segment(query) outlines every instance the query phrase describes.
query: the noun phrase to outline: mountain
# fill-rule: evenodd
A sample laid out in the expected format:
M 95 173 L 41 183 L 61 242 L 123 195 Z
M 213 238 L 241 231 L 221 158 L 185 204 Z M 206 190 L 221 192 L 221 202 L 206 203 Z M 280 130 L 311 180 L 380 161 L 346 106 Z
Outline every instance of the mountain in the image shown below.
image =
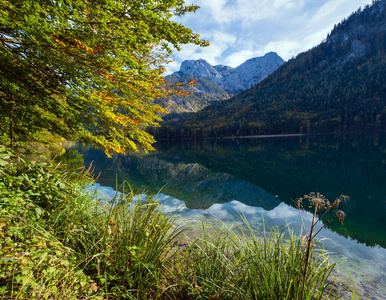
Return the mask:
M 228 67 L 220 66 L 214 67 L 223 75 L 221 82 L 219 83 L 222 88 L 232 94 L 237 94 L 245 90 L 250 88 L 260 82 L 264 79 L 270 74 L 274 72 L 277 68 L 284 64 L 284 60 L 274 52 L 270 52 L 262 57 L 258 57 L 250 59 L 245 62 L 239 66 L 233 69 Z
M 217 84 L 228 93 L 234 95 L 252 87 L 254 85 L 261 81 L 283 64 L 284 60 L 274 52 L 269 52 L 263 56 L 250 59 L 246 61 L 238 67 L 234 68 L 222 65 L 213 66 L 203 59 L 197 60 L 186 60 L 181 64 L 180 71 L 176 72 L 166 78 L 171 78 L 182 79 L 187 76 L 190 76 L 197 79 L 204 78 L 208 78 Z
M 320 45 L 290 60 L 258 84 L 226 101 L 217 102 L 197 113 L 191 114 L 179 122 L 165 122 L 159 130 L 149 130 L 158 138 L 238 136 L 285 133 L 325 133 L 355 131 L 386 130 L 386 0 L 378 0 L 363 9 L 359 9 L 345 20 L 338 24 Z
M 188 97 L 180 96 L 174 96 L 166 103 L 172 112 L 195 112 L 200 110 L 214 101 L 225 100 L 245 90 L 250 88 L 265 78 L 283 64 L 284 60 L 274 52 L 270 52 L 263 56 L 250 59 L 246 61 L 238 67 L 234 68 L 222 65 L 213 66 L 203 59 L 195 60 L 187 60 L 182 63 L 179 71 L 164 78 L 172 84 L 179 82 L 186 82 L 192 79 L 198 80 L 197 85 L 186 90 L 195 92 Z M 158 103 L 165 105 L 164 99 Z

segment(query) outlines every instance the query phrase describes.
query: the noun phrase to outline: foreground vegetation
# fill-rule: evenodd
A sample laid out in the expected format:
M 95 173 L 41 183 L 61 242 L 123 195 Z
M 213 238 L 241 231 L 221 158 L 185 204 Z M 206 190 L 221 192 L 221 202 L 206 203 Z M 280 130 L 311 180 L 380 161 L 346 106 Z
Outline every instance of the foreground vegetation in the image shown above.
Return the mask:
M 0 299 L 228 299 L 320 299 L 335 295 L 327 280 L 335 265 L 327 262 L 322 250 L 314 246 L 316 234 L 312 231 L 318 220 L 315 215 L 322 210 L 333 211 L 342 198 L 331 204 L 321 195 L 316 194 L 299 201 L 300 208 L 302 201 L 309 201 L 316 208 L 310 232 L 300 239 L 288 228 L 257 229 L 253 227 L 240 215 L 241 221 L 230 225 L 219 222 L 203 223 L 199 235 L 190 239 L 188 245 L 182 247 L 178 242 L 185 229 L 176 225 L 173 216 L 164 216 L 156 200 L 149 198 L 139 201 L 129 186 L 122 186 L 114 199 L 108 201 L 95 194 L 91 194 L 88 186 L 92 181 L 90 169 L 71 174 L 60 166 L 49 162 L 27 162 L 0 146 Z M 341 212 L 333 214 L 330 219 L 343 219 Z

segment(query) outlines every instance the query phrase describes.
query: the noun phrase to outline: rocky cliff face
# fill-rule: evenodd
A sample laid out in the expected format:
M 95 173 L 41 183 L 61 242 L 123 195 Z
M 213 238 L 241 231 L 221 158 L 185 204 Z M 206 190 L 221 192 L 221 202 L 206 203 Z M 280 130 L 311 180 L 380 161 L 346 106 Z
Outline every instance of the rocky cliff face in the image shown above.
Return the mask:
M 172 78 L 181 79 L 188 76 L 198 79 L 203 78 L 208 78 L 217 84 L 229 94 L 233 95 L 250 88 L 261 81 L 285 62 L 280 56 L 273 52 L 270 52 L 263 56 L 250 59 L 239 66 L 235 68 L 223 65 L 213 66 L 203 59 L 197 60 L 188 60 L 183 62 L 179 71 L 168 76 L 168 78 Z
M 283 64 L 284 60 L 274 52 L 270 52 L 263 56 L 250 59 L 239 66 L 235 68 L 222 65 L 213 66 L 203 59 L 195 60 L 187 60 L 182 63 L 179 71 L 164 78 L 172 83 L 181 82 L 185 82 L 191 79 L 199 80 L 196 86 L 189 88 L 189 91 L 195 92 L 188 97 L 174 96 L 167 100 L 163 99 L 161 104 L 168 106 L 169 112 L 196 112 L 202 109 L 214 101 L 220 101 L 228 99 L 232 96 L 252 87 L 261 81 Z
M 334 65 L 335 67 L 346 63 L 352 58 L 356 58 L 370 55 L 380 49 L 386 49 L 385 38 L 386 24 L 385 20 L 386 10 L 386 1 L 382 0 L 373 1 L 373 6 L 366 5 L 364 11 L 360 8 L 355 12 L 345 21 L 340 24 L 335 26 L 332 32 L 328 36 L 326 40 L 326 45 L 332 47 L 341 49 L 339 58 Z
M 234 94 L 238 93 L 242 91 L 250 88 L 258 83 L 264 79 L 273 72 L 284 63 L 284 60 L 274 52 L 270 52 L 262 57 L 253 58 L 248 60 L 236 68 L 227 70 L 224 74 L 223 78 L 224 78 L 223 82 L 220 85 L 227 91 Z

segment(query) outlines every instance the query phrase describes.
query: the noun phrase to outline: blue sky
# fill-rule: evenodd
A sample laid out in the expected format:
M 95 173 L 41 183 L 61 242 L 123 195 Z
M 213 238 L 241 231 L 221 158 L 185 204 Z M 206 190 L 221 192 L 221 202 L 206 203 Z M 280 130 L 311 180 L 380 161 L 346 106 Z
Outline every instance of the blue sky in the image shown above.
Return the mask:
M 201 7 L 197 12 L 175 19 L 177 21 L 192 29 L 203 38 L 211 41 L 211 47 L 203 48 L 192 45 L 184 45 L 182 51 L 173 53 L 174 61 L 166 66 L 168 73 L 179 70 L 181 62 L 188 59 L 205 59 L 213 65 L 222 64 L 234 67 L 239 65 L 249 58 L 261 56 L 270 51 L 277 52 L 282 58 L 286 60 L 321 43 L 332 29 L 334 25 L 338 23 L 360 7 L 371 4 L 372 0 L 187 0 L 185 4 L 195 4 Z

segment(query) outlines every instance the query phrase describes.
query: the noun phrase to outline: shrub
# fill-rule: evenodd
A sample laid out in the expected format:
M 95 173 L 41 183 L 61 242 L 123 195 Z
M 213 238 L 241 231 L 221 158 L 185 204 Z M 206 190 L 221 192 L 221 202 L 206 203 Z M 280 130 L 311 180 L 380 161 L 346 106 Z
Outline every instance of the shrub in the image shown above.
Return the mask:
M 17 157 L 0 145 L 0 276 L 0 295 L 5 298 L 12 299 L 38 298 L 49 299 L 56 298 L 59 294 L 61 299 L 74 299 L 78 297 L 88 298 L 97 290 L 93 281 L 78 268 L 76 257 L 73 250 L 62 243 L 51 227 L 50 218 L 54 215 L 56 210 L 63 206 L 71 192 L 75 192 L 75 188 L 69 189 L 70 184 L 63 178 L 63 172 L 58 171 L 55 165 L 43 163 L 28 163 L 22 159 L 18 161 Z

